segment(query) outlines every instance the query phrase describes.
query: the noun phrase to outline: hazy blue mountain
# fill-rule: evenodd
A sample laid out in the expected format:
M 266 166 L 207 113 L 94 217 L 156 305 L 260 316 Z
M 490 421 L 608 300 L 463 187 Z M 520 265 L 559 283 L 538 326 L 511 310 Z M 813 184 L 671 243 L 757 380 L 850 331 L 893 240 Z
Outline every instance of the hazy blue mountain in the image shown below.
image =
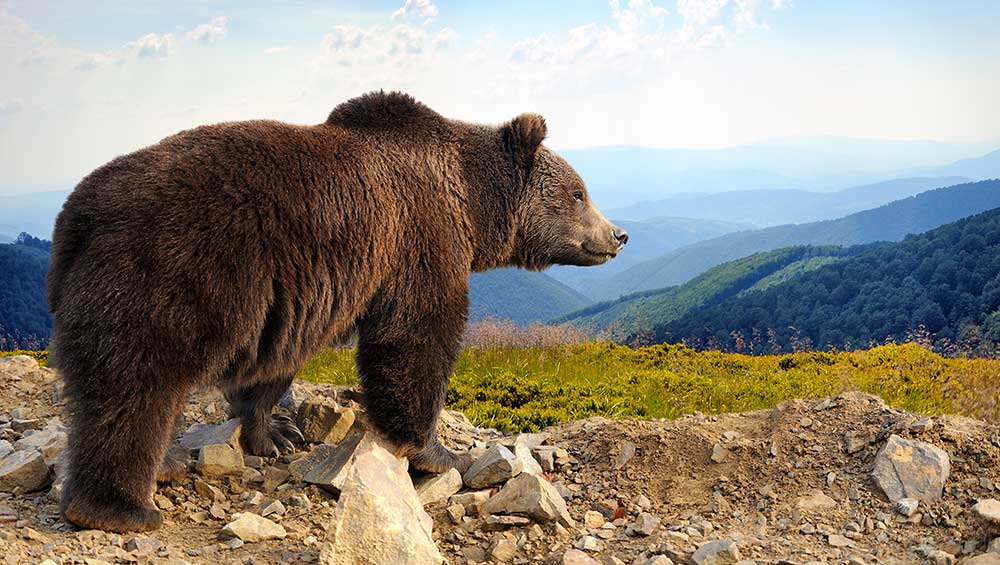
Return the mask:
M 51 239 L 55 219 L 70 191 L 64 191 L 39 192 L 13 195 L 0 195 L 0 232 L 11 234 L 25 232 L 33 234 L 44 239 Z
M 914 174 L 939 176 L 948 175 L 962 176 L 977 179 L 1000 178 L 1000 150 L 996 150 L 978 157 L 962 159 L 947 165 L 932 167 L 922 167 L 911 169 Z
M 928 177 L 961 176 L 976 180 L 1000 176 L 1000 167 L 990 163 L 948 169 L 957 161 L 981 156 L 997 149 L 997 143 L 955 144 L 927 141 L 872 140 L 830 137 L 777 139 L 755 144 L 708 150 L 642 148 L 625 146 L 571 150 L 561 152 L 586 181 L 595 201 L 604 208 L 618 208 L 646 200 L 655 200 L 682 193 L 713 193 L 759 189 L 764 190 L 795 189 L 813 191 L 829 191 L 904 177 Z
M 623 208 L 607 210 L 606 214 L 610 217 L 638 220 L 668 214 L 724 221 L 740 221 L 750 223 L 760 227 L 832 219 L 871 208 L 934 188 L 968 182 L 968 177 L 918 178 L 898 179 L 831 192 L 814 192 L 794 189 L 734 191 L 714 194 L 680 194 L 662 200 L 642 202 Z
M 477 320 L 486 317 L 509 319 L 519 324 L 528 324 L 532 322 L 548 320 L 582 308 L 590 303 L 588 299 L 560 282 L 542 273 L 510 268 L 470 275 L 470 297 L 469 314 L 470 320 Z
M 758 252 L 796 245 L 850 245 L 878 241 L 896 241 L 911 233 L 920 233 L 974 214 L 1000 207 L 1000 180 L 991 180 L 937 189 L 839 219 L 804 224 L 778 226 L 754 231 L 738 232 L 686 246 L 654 259 L 643 262 L 601 281 L 595 281 L 581 292 L 594 299 L 606 300 L 633 293 L 681 284 L 717 265 Z
M 626 221 L 612 220 L 617 224 L 627 230 L 630 235 L 629 243 L 618 257 L 601 266 L 589 267 L 555 266 L 547 270 L 547 274 L 572 288 L 577 290 L 585 288 L 593 281 L 603 279 L 639 263 L 662 255 L 667 252 L 695 242 L 713 238 L 728 233 L 749 229 L 754 226 L 729 222 L 686 218 L 664 217 L 638 221 Z

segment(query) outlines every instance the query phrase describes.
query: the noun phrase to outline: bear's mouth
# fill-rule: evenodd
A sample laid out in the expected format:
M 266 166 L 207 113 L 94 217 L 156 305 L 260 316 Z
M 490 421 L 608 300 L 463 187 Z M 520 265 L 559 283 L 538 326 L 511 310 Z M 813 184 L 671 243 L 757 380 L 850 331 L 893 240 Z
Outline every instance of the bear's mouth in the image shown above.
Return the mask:
M 618 250 L 612 251 L 596 251 L 589 248 L 586 244 L 581 244 L 581 250 L 589 256 L 601 259 L 603 261 L 607 261 L 616 257 L 618 253 Z

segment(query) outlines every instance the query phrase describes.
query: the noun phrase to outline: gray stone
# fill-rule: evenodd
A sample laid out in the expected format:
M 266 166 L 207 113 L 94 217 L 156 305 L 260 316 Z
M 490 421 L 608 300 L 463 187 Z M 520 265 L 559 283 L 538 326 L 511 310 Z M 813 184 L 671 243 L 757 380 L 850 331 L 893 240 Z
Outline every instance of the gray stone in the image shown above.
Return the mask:
M 626 533 L 629 535 L 638 536 L 649 536 L 659 527 L 661 522 L 659 518 L 647 512 L 643 512 L 639 514 L 634 523 L 629 526 Z
M 891 502 L 896 502 L 904 498 L 911 498 L 923 501 L 932 501 L 941 498 L 945 483 L 950 473 L 950 459 L 947 453 L 933 445 L 918 441 L 905 439 L 892 434 L 876 457 L 872 476 Z
M 960 565 L 1000 565 L 1000 554 L 996 553 L 984 553 L 976 556 L 963 559 Z
M 305 401 L 300 405 L 297 415 L 298 425 L 306 441 L 316 443 L 338 444 L 345 438 L 355 421 L 355 412 L 350 408 L 344 408 L 331 399 L 323 397 L 315 397 Z
M 415 487 L 422 503 L 426 505 L 445 500 L 460 491 L 463 485 L 463 480 L 461 474 L 455 469 L 450 469 L 444 473 L 429 476 L 422 479 L 415 484 Z
M 513 452 L 522 467 L 521 473 L 535 474 L 539 475 L 543 473 L 543 468 L 535 459 L 531 452 L 529 445 L 521 440 L 519 435 L 518 441 L 515 442 Z
M 461 524 L 463 519 L 466 514 L 465 508 L 463 505 L 455 503 L 457 504 L 451 504 L 446 508 L 446 512 L 449 517 L 454 524 Z
M 463 476 L 465 484 L 474 489 L 480 489 L 505 482 L 518 475 L 523 468 L 522 463 L 512 452 L 503 445 L 497 444 L 489 449 L 472 464 Z
M 44 456 L 38 450 L 23 450 L 10 453 L 0 461 L 0 491 L 11 491 L 18 489 L 25 491 L 34 491 L 40 489 L 49 483 L 50 471 L 49 467 L 45 462 Z
M 256 514 L 249 512 L 244 512 L 231 522 L 225 525 L 219 535 L 224 539 L 238 538 L 244 542 L 250 543 L 274 539 L 282 539 L 287 536 L 284 527 Z
M 513 561 L 517 554 L 517 547 L 513 542 L 505 538 L 500 538 L 491 545 L 489 552 L 489 556 L 494 562 L 505 563 Z
M 228 443 L 205 445 L 199 451 L 196 468 L 199 473 L 209 477 L 242 475 L 245 468 L 243 463 L 242 452 Z
M 827 539 L 829 545 L 833 547 L 850 547 L 854 545 L 854 542 L 850 539 L 840 534 L 830 534 Z
M 636 450 L 636 445 L 632 442 L 627 440 L 622 442 L 618 452 L 612 463 L 612 468 L 615 470 L 621 470 L 635 454 Z
M 557 447 L 551 446 L 539 446 L 538 448 L 532 449 L 532 454 L 544 472 L 551 472 L 555 470 L 554 454 Z
M 674 562 L 668 557 L 664 555 L 655 555 L 646 560 L 643 565 L 674 565 Z
M 502 516 L 492 515 L 487 517 L 482 526 L 482 530 L 488 532 L 505 530 L 514 527 L 522 527 L 530 525 L 531 521 L 526 518 L 518 516 Z
M 478 513 L 480 506 L 491 497 L 491 490 L 483 490 L 481 491 L 475 491 L 456 494 L 449 498 L 449 504 L 459 504 L 463 506 L 468 514 Z
M 585 551 L 594 552 L 600 552 L 604 550 L 604 543 L 595 537 L 588 535 L 579 539 L 574 545 L 575 548 Z
M 192 451 L 196 451 L 210 445 L 227 444 L 234 448 L 239 449 L 239 439 L 241 426 L 239 419 L 231 419 L 221 424 L 192 424 L 185 432 L 180 440 L 180 445 Z
M 337 493 L 341 491 L 355 462 L 360 455 L 371 452 L 377 449 L 385 449 L 380 446 L 377 436 L 371 433 L 351 435 L 331 450 L 320 452 L 326 455 L 316 461 L 315 465 L 304 475 L 303 481 L 310 484 L 314 484 L 332 492 Z
M 339 500 L 328 528 L 328 535 L 321 551 L 319 562 L 324 565 L 366 563 L 441 563 L 443 560 L 432 537 L 432 520 L 425 510 L 407 472 L 407 462 L 397 458 L 373 441 L 370 447 L 359 452 L 343 484 Z
M 260 507 L 260 515 L 264 517 L 274 515 L 283 516 L 286 512 L 285 506 L 278 500 L 274 500 Z
M 511 514 L 528 516 L 540 521 L 557 521 L 567 527 L 575 527 L 575 523 L 569 515 L 565 502 L 553 486 L 544 478 L 536 475 L 522 474 L 509 481 L 498 493 L 483 503 L 481 509 L 484 513 L 493 514 Z
M 849 454 L 853 454 L 858 452 L 865 448 L 871 441 L 871 439 L 869 435 L 863 432 L 857 431 L 848 431 L 844 437 L 844 450 Z
M 605 524 L 605 519 L 604 515 L 597 511 L 593 510 L 588 510 L 584 516 L 584 526 L 591 529 L 600 528 Z
M 725 447 L 718 443 L 715 443 L 713 447 L 710 459 L 713 463 L 720 464 L 724 462 L 728 459 L 729 452 Z
M 696 551 L 692 554 L 691 559 L 696 565 L 730 565 L 742 560 L 737 543 L 731 540 L 717 540 L 705 543 L 699 546 Z
M 164 545 L 158 539 L 141 535 L 135 535 L 126 542 L 125 550 L 136 553 L 140 555 L 153 555 Z
M 0 440 L 0 459 L 4 458 L 9 454 L 14 451 L 14 447 L 9 441 L 5 440 Z

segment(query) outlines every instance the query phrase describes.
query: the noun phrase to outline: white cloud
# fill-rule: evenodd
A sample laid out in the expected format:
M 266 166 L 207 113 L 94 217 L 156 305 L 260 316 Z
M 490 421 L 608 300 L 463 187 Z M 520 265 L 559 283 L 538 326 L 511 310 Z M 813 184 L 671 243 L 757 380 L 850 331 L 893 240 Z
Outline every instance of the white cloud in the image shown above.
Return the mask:
M 405 0 L 403 6 L 396 10 L 392 15 L 392 20 L 423 20 L 424 25 L 430 24 L 438 14 L 438 9 L 431 0 Z
M 162 58 L 167 56 L 174 42 L 172 34 L 159 35 L 154 33 L 150 33 L 141 37 L 134 41 L 127 43 L 124 47 L 124 52 L 139 58 Z
M 453 29 L 449 27 L 445 27 L 433 38 L 433 45 L 438 48 L 451 48 L 456 44 L 460 37 L 458 33 Z
M 338 25 L 334 27 L 332 32 L 326 35 L 323 39 L 322 44 L 325 51 L 330 54 L 339 54 L 358 49 L 362 47 L 368 34 L 367 31 L 357 27 L 348 25 Z
M 292 49 L 292 46 L 275 46 L 264 49 L 264 54 L 274 54 L 286 52 Z
M 629 0 L 627 6 L 622 7 L 620 0 L 610 0 L 609 4 L 612 9 L 612 18 L 617 21 L 621 30 L 627 32 L 634 32 L 649 26 L 662 26 L 664 19 L 670 13 L 667 9 L 654 5 L 653 0 Z
M 188 39 L 202 43 L 213 43 L 226 37 L 228 29 L 227 28 L 228 18 L 225 16 L 218 16 L 208 23 L 200 25 L 187 33 Z

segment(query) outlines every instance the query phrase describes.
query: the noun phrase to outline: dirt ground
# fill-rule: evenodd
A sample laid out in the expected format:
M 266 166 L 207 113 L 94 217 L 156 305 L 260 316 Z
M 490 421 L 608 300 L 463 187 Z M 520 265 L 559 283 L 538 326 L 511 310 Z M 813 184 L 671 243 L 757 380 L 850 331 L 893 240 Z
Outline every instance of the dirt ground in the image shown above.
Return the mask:
M 502 528 L 475 514 L 456 524 L 446 511 L 447 501 L 428 505 L 437 544 L 447 562 L 567 563 L 580 558 L 579 547 L 596 562 L 645 564 L 660 555 L 675 562 L 728 563 L 736 560 L 732 553 L 706 561 L 695 551 L 709 540 L 734 541 L 740 559 L 766 563 L 949 563 L 964 560 L 982 564 L 1000 543 L 991 543 L 998 533 L 971 510 L 977 500 L 997 496 L 1000 427 L 952 415 L 930 419 L 887 407 L 876 397 L 848 392 L 833 398 L 789 401 L 772 410 L 714 416 L 693 415 L 673 421 L 612 421 L 595 417 L 546 429 L 546 443 L 568 451 L 546 475 L 566 501 L 577 528 L 530 522 Z M 210 479 L 193 474 L 158 489 L 156 500 L 167 520 L 161 529 L 141 536 L 77 530 L 61 521 L 49 486 L 33 492 L 0 493 L 0 558 L 8 563 L 271 563 L 316 563 L 337 501 L 331 493 L 280 475 L 300 453 L 249 464 L 259 467 L 241 477 Z M 951 468 L 942 499 L 919 506 L 910 518 L 898 513 L 871 477 L 876 454 L 891 434 L 933 444 L 949 453 Z M 0 371 L 4 393 L 0 397 L 0 438 L 13 443 L 24 434 L 15 430 L 14 421 L 37 420 L 36 428 L 62 416 L 58 377 L 52 370 Z M 285 512 L 268 516 L 287 530 L 285 539 L 249 543 L 220 539 L 220 529 L 237 513 L 261 508 L 261 501 L 281 500 Z M 185 423 L 224 421 L 226 404 L 215 391 L 199 391 L 186 408 Z M 473 428 L 452 417 L 441 429 L 445 443 L 456 449 L 497 439 L 497 432 Z M 351 393 L 332 387 L 297 382 L 295 399 L 324 394 L 350 405 Z M 630 530 L 642 511 L 660 520 L 647 536 Z M 198 481 L 217 487 L 222 496 L 194 486 Z M 817 491 L 832 499 L 813 509 Z

